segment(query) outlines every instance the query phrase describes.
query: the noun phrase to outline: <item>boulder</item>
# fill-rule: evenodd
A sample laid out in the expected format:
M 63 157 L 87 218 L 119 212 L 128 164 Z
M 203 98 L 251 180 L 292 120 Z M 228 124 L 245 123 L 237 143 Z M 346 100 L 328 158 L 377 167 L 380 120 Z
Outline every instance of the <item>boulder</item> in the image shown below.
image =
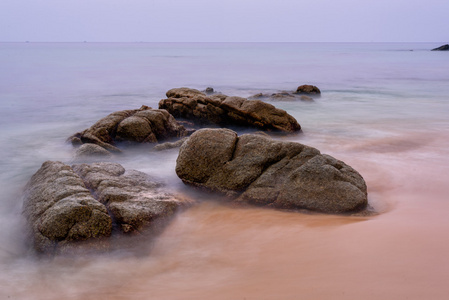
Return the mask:
M 449 44 L 444 44 L 446 45 L 443 45 L 439 47 L 433 49 L 430 51 L 449 51 Z
M 298 87 L 295 93 L 298 94 L 321 94 L 321 92 L 318 87 L 311 85 L 302 85 Z
M 285 111 L 277 108 L 270 104 L 257 100 L 249 100 L 245 98 L 237 97 L 231 97 L 221 94 L 216 94 L 209 96 L 197 90 L 186 88 L 177 88 L 169 90 L 166 94 L 168 98 L 164 99 L 159 102 L 159 108 L 164 109 L 177 118 L 188 119 L 200 124 L 213 124 L 224 127 L 229 126 L 243 126 L 256 128 L 267 131 L 295 132 L 300 130 L 301 128 L 297 121 Z
M 96 239 L 98 248 L 107 247 L 104 239 L 111 235 L 112 227 L 112 221 L 105 206 L 97 201 L 86 187 L 81 178 L 74 172 L 72 168 L 60 162 L 47 161 L 42 166 L 32 177 L 26 186 L 24 204 L 24 213 L 30 226 L 36 252 L 51 253 L 69 248 L 75 241 L 86 241 Z
M 147 174 L 133 170 L 126 171 L 121 165 L 114 163 L 99 163 L 75 165 L 71 167 L 60 162 L 48 161 L 32 176 L 25 189 L 23 212 L 28 222 L 35 250 L 39 253 L 51 254 L 75 251 L 83 249 L 106 251 L 112 248 L 111 239 L 115 234 L 134 233 L 158 233 L 179 208 L 189 205 L 189 201 L 169 193 L 162 191 L 163 184 L 155 180 Z
M 90 143 L 98 145 L 112 152 L 122 152 L 116 145 L 120 142 L 151 143 L 155 143 L 161 140 L 177 137 L 182 137 L 188 134 L 187 130 L 174 119 L 166 110 L 158 109 L 152 109 L 143 105 L 140 109 L 115 112 L 101 119 L 89 128 L 70 137 L 69 140 L 75 145 L 82 143 Z
M 342 213 L 359 211 L 367 207 L 367 188 L 364 180 L 358 172 L 343 162 L 328 155 L 322 154 L 317 149 L 298 143 L 273 140 L 262 135 L 252 134 L 246 134 L 239 136 L 233 131 L 228 129 L 203 129 L 196 132 L 182 145 L 177 159 L 176 172 L 181 179 L 186 184 L 221 193 L 226 195 L 236 203 L 246 203 L 277 208 L 294 209 L 304 209 L 328 213 Z

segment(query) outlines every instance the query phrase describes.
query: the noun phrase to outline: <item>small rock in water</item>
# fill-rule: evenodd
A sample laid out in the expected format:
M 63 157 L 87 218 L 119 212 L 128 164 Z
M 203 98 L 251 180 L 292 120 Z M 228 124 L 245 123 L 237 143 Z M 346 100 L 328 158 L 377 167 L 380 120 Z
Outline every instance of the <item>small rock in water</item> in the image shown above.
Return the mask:
M 321 94 L 321 92 L 318 87 L 311 85 L 302 85 L 298 87 L 296 91 L 297 94 Z
M 157 145 L 152 148 L 152 150 L 157 151 L 162 151 L 175 148 L 180 148 L 184 142 L 189 138 L 187 137 L 184 138 L 179 140 L 175 142 L 168 142 L 160 144 Z
M 215 92 L 213 88 L 212 87 L 208 87 L 205 89 L 205 93 L 208 95 L 213 94 Z
M 303 95 L 301 95 L 300 99 L 303 101 L 313 101 L 315 100 L 311 97 Z
M 87 144 L 82 144 L 77 150 L 75 156 L 76 158 L 89 157 L 110 157 L 112 156 L 111 152 L 100 146 L 92 143 L 85 143 Z

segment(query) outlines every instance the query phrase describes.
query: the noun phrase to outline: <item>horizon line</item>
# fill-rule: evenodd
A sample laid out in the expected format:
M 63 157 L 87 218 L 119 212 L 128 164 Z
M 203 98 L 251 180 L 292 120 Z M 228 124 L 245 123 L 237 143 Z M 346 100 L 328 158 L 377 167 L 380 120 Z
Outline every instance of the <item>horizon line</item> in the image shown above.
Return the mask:
M 443 44 L 448 42 L 434 41 L 86 41 L 88 40 L 80 41 L 38 41 L 26 40 L 24 41 L 0 41 L 0 43 L 127 43 L 131 44 L 140 43 L 368 43 L 366 44 L 373 43 L 443 43 Z

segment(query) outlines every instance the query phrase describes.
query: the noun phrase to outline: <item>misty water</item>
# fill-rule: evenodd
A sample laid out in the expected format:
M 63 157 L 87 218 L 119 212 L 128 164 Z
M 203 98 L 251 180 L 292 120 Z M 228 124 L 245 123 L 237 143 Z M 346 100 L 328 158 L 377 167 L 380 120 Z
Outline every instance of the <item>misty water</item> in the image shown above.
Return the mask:
M 449 185 L 449 53 L 428 51 L 440 44 L 424 43 L 381 44 L 273 43 L 204 43 L 186 44 L 166 43 L 106 44 L 84 43 L 0 43 L 0 299 L 447 299 L 449 276 Z M 92 256 L 61 256 L 50 259 L 38 259 L 30 249 L 22 209 L 22 189 L 45 160 L 56 160 L 72 164 L 75 150 L 66 141 L 67 137 L 90 126 L 99 119 L 117 110 L 134 109 L 147 105 L 156 108 L 168 89 L 185 86 L 202 90 L 209 86 L 224 94 L 247 97 L 254 94 L 292 90 L 305 83 L 318 86 L 323 94 L 312 102 L 270 102 L 294 116 L 302 126 L 302 133 L 278 138 L 307 144 L 346 162 L 360 172 L 367 182 L 369 203 L 378 214 L 370 217 L 358 217 L 296 213 L 257 208 L 237 208 L 224 204 L 215 196 L 194 193 L 179 180 L 174 172 L 177 149 L 155 153 L 149 151 L 150 146 L 135 147 L 114 160 L 129 168 L 137 169 L 162 179 L 169 190 L 202 200 L 197 205 L 179 214 L 159 237 L 151 238 L 136 245 L 141 251 L 131 254 L 124 251 Z

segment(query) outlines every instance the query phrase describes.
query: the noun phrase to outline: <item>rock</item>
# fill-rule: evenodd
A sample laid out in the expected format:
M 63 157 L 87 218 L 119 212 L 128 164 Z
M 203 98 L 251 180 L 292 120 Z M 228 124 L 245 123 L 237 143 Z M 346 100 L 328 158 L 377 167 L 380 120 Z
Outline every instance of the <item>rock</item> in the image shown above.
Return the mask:
M 168 99 L 164 99 L 159 102 L 159 108 L 167 111 L 177 118 L 182 118 L 194 121 L 200 124 L 215 124 L 222 127 L 229 126 L 239 126 L 252 127 L 268 131 L 273 131 L 292 132 L 299 131 L 301 128 L 297 121 L 290 115 L 283 110 L 277 108 L 270 104 L 257 100 L 250 100 L 239 97 L 229 97 L 225 95 L 219 94 L 208 96 L 197 90 L 185 88 L 168 90 L 167 95 Z
M 86 187 L 80 177 L 68 166 L 60 162 L 53 162 L 47 161 L 42 166 L 32 177 L 26 187 L 24 206 L 24 213 L 30 226 L 34 243 L 34 248 L 41 253 L 63 252 L 65 248 L 70 248 L 74 242 L 86 241 L 96 239 L 98 248 L 109 247 L 104 239 L 111 235 L 112 227 L 112 221 L 105 206 L 97 201 Z
M 70 137 L 69 140 L 75 145 L 82 143 L 90 143 L 98 145 L 112 152 L 122 152 L 116 145 L 119 142 L 154 143 L 166 139 L 177 137 L 182 137 L 188 134 L 187 130 L 174 119 L 166 110 L 156 109 L 152 109 L 146 106 L 142 106 L 139 110 L 128 110 L 115 112 L 98 121 L 94 125 L 87 129 Z
M 289 92 L 284 91 L 282 92 L 274 93 L 270 94 L 266 94 L 260 93 L 250 96 L 248 99 L 254 100 L 257 99 L 261 100 L 280 101 L 296 101 L 298 100 L 312 102 L 315 100 L 311 97 L 307 96 Z
M 208 95 L 213 94 L 215 93 L 214 89 L 211 87 L 207 87 L 204 92 Z
M 300 100 L 305 101 L 313 101 L 315 100 L 311 97 L 305 95 L 301 95 L 300 98 Z
M 111 215 L 113 220 L 118 224 L 123 232 L 141 232 L 150 228 L 159 232 L 159 227 L 181 207 L 186 206 L 189 202 L 170 193 L 165 192 L 161 189 L 164 185 L 145 173 L 134 170 L 125 171 L 121 165 L 114 163 L 96 163 L 92 164 L 83 164 L 73 166 L 73 170 L 82 178 L 86 186 L 94 192 L 99 202 L 105 205 Z
M 261 135 L 247 134 L 238 137 L 236 133 L 228 129 L 203 129 L 196 132 L 182 145 L 177 159 L 176 172 L 185 184 L 191 185 L 224 194 L 231 198 L 235 203 L 247 203 L 256 205 L 299 210 L 304 209 L 328 213 L 341 213 L 359 211 L 367 207 L 367 190 L 365 182 L 358 172 L 343 162 L 328 155 L 321 154 L 317 149 L 297 143 L 291 142 L 276 141 Z
M 321 92 L 318 87 L 311 85 L 302 85 L 298 87 L 296 91 L 296 94 L 321 94 Z
M 168 142 L 160 144 L 157 145 L 152 148 L 152 150 L 157 151 L 162 151 L 175 148 L 180 148 L 184 142 L 189 138 L 187 137 L 184 138 L 179 140 L 175 142 Z
M 23 211 L 29 225 L 35 250 L 39 253 L 52 254 L 76 251 L 85 247 L 90 250 L 107 251 L 111 249 L 111 239 L 113 235 L 113 228 L 118 227 L 122 233 L 141 233 L 145 232 L 158 233 L 179 208 L 184 207 L 191 202 L 160 190 L 164 186 L 143 172 L 132 170 L 126 171 L 121 165 L 114 163 L 100 163 L 76 165 L 71 167 L 60 162 L 47 161 L 42 166 L 32 177 L 28 183 L 25 190 Z
M 443 45 L 439 47 L 433 49 L 430 51 L 449 51 L 449 44 L 444 44 L 446 45 Z
M 249 97 L 248 98 L 249 100 L 260 99 L 266 98 L 269 96 L 267 95 L 262 93 L 258 93 Z
M 75 156 L 76 158 L 89 157 L 110 157 L 113 155 L 109 151 L 98 145 L 90 143 L 85 143 L 87 144 L 82 144 L 77 150 Z
M 278 92 L 280 93 L 275 93 L 270 96 L 271 99 L 277 100 L 290 101 L 295 100 L 296 97 L 288 92 Z
M 177 88 L 171 89 L 168 91 L 166 93 L 167 98 L 179 98 L 186 97 L 188 98 L 201 97 L 199 98 L 207 96 L 206 95 L 198 90 L 185 87 L 180 87 L 182 88 Z

